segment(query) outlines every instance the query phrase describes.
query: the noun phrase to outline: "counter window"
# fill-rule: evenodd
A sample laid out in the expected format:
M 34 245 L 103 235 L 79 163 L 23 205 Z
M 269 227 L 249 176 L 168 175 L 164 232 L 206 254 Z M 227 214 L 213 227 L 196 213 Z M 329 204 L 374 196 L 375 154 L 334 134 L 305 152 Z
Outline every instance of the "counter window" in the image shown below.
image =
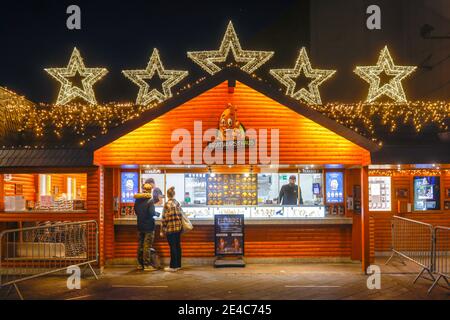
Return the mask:
M 181 204 L 183 204 L 185 199 L 185 186 L 184 179 L 185 175 L 182 173 L 175 173 L 171 174 L 166 174 L 166 182 L 165 187 L 163 186 L 159 186 L 163 194 L 166 194 L 168 188 L 173 187 L 171 186 L 175 187 L 175 199 Z
M 206 205 L 207 201 L 206 188 L 206 174 L 184 174 L 184 204 L 189 205 Z
M 391 211 L 391 177 L 377 176 L 379 177 L 371 176 L 369 179 L 369 211 Z
M 300 196 L 302 200 L 300 204 L 309 205 L 323 205 L 323 192 L 322 194 L 323 178 L 322 173 L 300 173 L 299 176 Z
M 414 210 L 420 211 L 433 210 L 440 210 L 440 177 L 434 176 L 429 176 L 427 177 L 414 177 Z
M 326 202 L 329 203 L 342 203 L 344 202 L 343 185 L 343 172 L 326 172 Z
M 278 173 L 266 173 L 262 174 L 258 174 L 257 178 L 258 180 L 258 204 L 276 204 L 278 198 L 279 192 L 279 188 Z
M 86 210 L 86 196 L 87 174 L 10 174 L 4 185 L 4 191 L 5 211 L 23 211 L 27 210 L 44 211 L 61 211 Z
M 278 202 L 284 205 L 295 205 L 302 204 L 302 200 L 298 185 L 298 173 L 283 173 L 279 175 L 279 189 Z
M 156 188 L 160 189 L 160 190 L 163 196 L 166 192 L 165 175 L 166 174 L 160 173 L 142 173 L 141 175 L 141 179 L 140 190 L 141 190 L 144 183 L 149 179 L 153 179 L 155 183 L 154 188 L 154 193 L 153 191 L 154 196 L 156 194 L 155 190 Z M 164 202 L 164 196 L 160 199 L 158 205 L 162 205 Z M 177 195 L 177 199 L 178 199 L 180 195 L 178 193 Z

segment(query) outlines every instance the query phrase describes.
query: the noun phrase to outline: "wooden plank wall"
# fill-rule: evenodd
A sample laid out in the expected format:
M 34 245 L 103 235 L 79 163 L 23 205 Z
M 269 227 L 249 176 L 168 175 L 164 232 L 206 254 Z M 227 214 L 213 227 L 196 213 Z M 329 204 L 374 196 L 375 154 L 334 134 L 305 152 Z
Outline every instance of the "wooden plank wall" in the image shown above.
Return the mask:
M 114 170 L 117 169 L 109 168 L 105 168 L 104 182 L 105 184 L 105 204 L 104 219 L 105 223 L 104 232 L 104 240 L 105 258 L 106 260 L 114 258 L 115 245 L 114 232 L 114 213 L 113 209 L 114 183 Z
M 57 186 L 59 191 L 58 192 L 56 196 L 61 196 L 62 194 L 67 192 L 67 177 L 71 177 L 76 179 L 76 184 L 77 190 L 81 190 L 81 198 L 85 198 L 86 196 L 86 188 L 82 189 L 83 188 L 79 188 L 83 185 L 86 186 L 87 182 L 87 179 L 86 174 L 51 174 L 50 173 L 51 177 L 52 193 L 54 187 Z
M 23 187 L 23 194 L 26 200 L 31 200 L 36 201 L 37 185 L 37 175 L 33 174 L 12 174 L 12 180 L 4 182 L 4 196 L 11 196 L 15 195 L 15 184 L 21 184 Z
M 72 221 L 93 219 L 98 220 L 99 216 L 99 185 L 100 181 L 98 176 L 96 174 L 98 170 L 90 168 L 83 174 L 86 187 L 86 192 L 87 196 L 86 201 L 87 208 L 86 213 L 60 212 L 7 212 L 0 212 L 0 221 L 16 222 L 35 221 Z M 4 182 L 5 187 L 3 191 L 7 194 L 13 190 L 12 184 L 16 182 L 24 185 L 23 189 L 26 194 L 26 198 L 31 198 L 32 193 L 34 200 L 38 189 L 37 175 L 33 174 L 13 174 L 13 180 L 10 182 Z M 0 175 L 1 179 L 4 175 Z
M 400 215 L 404 217 L 421 221 L 435 225 L 450 226 L 450 210 L 443 210 L 443 204 L 445 200 L 450 201 L 450 199 L 445 197 L 445 190 L 450 188 L 450 174 L 443 174 L 441 177 L 441 210 L 437 211 L 419 212 L 406 213 L 406 202 L 413 203 L 413 177 L 408 175 L 392 177 L 392 188 L 393 196 L 392 211 L 388 212 L 373 212 L 374 223 L 375 233 L 374 237 L 375 243 L 375 252 L 387 252 L 391 250 L 391 219 L 393 215 Z M 399 188 L 408 189 L 408 199 L 401 199 L 401 201 L 405 203 L 400 206 L 396 205 L 398 200 L 395 191 Z
M 103 187 L 102 182 L 103 178 L 101 169 L 96 169 L 88 168 L 84 174 L 86 187 L 87 201 L 87 209 L 85 213 L 61 212 L 0 212 L 0 224 L 3 229 L 10 223 L 9 228 L 14 228 L 23 223 L 31 222 L 54 221 L 71 221 L 96 220 L 99 226 L 99 237 L 100 265 L 104 265 L 103 246 L 103 203 L 103 199 L 101 196 Z M 35 174 L 14 174 L 13 179 L 9 184 L 16 182 L 24 184 L 24 193 L 31 194 L 30 190 L 33 190 L 33 194 L 36 194 L 37 186 L 37 182 L 34 178 Z M 1 193 L 9 189 L 5 186 Z M 80 168 L 76 168 L 77 172 L 80 172 Z M 3 174 L 0 177 L 3 182 Z M 26 189 L 24 181 L 28 186 Z M 0 183 L 0 188 L 4 183 Z M 31 189 L 31 184 L 35 186 Z
M 245 257 L 252 257 L 339 257 L 350 258 L 352 245 L 351 226 L 321 225 L 304 226 L 296 225 L 247 225 L 245 231 Z M 183 257 L 214 257 L 214 226 L 195 226 L 195 230 L 182 236 L 182 245 Z M 137 249 L 137 233 L 136 226 L 115 226 L 115 258 L 135 258 Z M 155 247 L 163 258 L 170 256 L 169 249 L 166 239 L 162 239 L 159 235 L 159 226 L 155 234 Z
M 218 127 L 220 115 L 226 109 L 227 103 L 233 103 L 237 108 L 237 115 L 240 122 L 248 129 L 279 129 L 280 150 L 279 155 L 279 164 L 328 164 L 332 163 L 349 164 L 357 164 L 366 163 L 370 157 L 370 153 L 342 137 L 293 111 L 251 88 L 238 82 L 234 93 L 228 93 L 227 81 L 204 93 L 105 146 L 95 152 L 95 163 L 107 166 L 119 166 L 125 164 L 173 164 L 171 157 L 172 149 L 178 142 L 171 142 L 172 131 L 176 129 L 187 129 L 193 136 L 194 130 L 194 120 L 202 120 L 203 132 L 208 129 Z M 194 150 L 192 141 L 192 163 Z

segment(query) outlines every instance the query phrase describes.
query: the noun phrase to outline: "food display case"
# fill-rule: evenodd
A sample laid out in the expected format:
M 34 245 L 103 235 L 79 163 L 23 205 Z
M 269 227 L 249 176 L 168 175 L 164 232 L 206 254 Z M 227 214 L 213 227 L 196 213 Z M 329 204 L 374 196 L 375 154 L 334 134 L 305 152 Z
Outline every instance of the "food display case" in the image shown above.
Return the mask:
M 299 188 L 303 195 L 304 204 L 284 206 L 276 203 L 280 187 L 286 183 L 287 178 L 294 173 L 272 173 L 268 174 L 240 173 L 167 173 L 160 171 L 156 174 L 141 173 L 140 179 L 152 177 L 162 190 L 175 186 L 176 192 L 175 198 L 180 202 L 183 210 L 191 220 L 213 220 L 215 215 L 226 214 L 243 214 L 248 221 L 265 220 L 312 219 L 326 217 L 326 207 L 323 201 L 322 184 L 323 172 L 317 169 L 313 172 L 299 173 Z M 131 220 L 135 218 L 133 207 L 133 202 L 120 201 L 120 210 L 117 219 Z M 130 188 L 130 182 L 122 184 L 122 198 L 125 187 Z M 163 207 L 158 205 L 155 212 L 162 213 Z M 135 176 L 127 172 L 126 177 L 136 180 Z
M 207 201 L 208 205 L 257 205 L 257 191 L 258 187 L 257 182 L 257 175 L 253 174 L 210 174 L 207 178 Z

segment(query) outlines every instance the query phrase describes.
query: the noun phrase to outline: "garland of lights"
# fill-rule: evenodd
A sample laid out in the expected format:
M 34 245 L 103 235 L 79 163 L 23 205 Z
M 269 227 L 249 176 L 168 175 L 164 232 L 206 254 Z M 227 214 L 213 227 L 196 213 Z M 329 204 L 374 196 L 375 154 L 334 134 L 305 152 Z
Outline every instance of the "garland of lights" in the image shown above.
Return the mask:
M 148 105 L 154 102 L 159 103 L 164 101 L 172 97 L 172 93 L 171 88 L 178 83 L 188 75 L 188 71 L 168 70 L 165 69 L 161 61 L 158 50 L 155 47 L 145 70 L 123 70 L 122 73 L 129 79 L 139 86 L 139 90 L 136 102 L 137 105 Z M 155 88 L 150 89 L 149 85 L 145 80 L 151 80 L 156 73 L 159 78 L 165 80 L 162 84 L 163 93 Z
M 306 49 L 302 47 L 293 69 L 271 69 L 270 74 L 274 76 L 279 81 L 286 86 L 286 94 L 298 100 L 302 100 L 309 104 L 322 104 L 322 103 L 319 91 L 319 86 L 324 82 L 335 74 L 336 70 L 313 69 L 307 54 Z M 302 74 L 302 71 L 307 78 L 313 79 L 308 85 L 308 89 L 304 88 L 300 88 L 299 90 L 295 91 L 296 84 L 295 80 Z
M 386 45 L 381 51 L 378 60 L 377 65 L 373 66 L 357 66 L 354 71 L 358 75 L 370 84 L 368 96 L 366 102 L 372 102 L 385 95 L 397 102 L 407 102 L 406 96 L 401 83 L 402 80 L 410 75 L 418 67 L 412 66 L 397 66 L 395 65 Z M 393 77 L 389 82 L 380 86 L 380 74 L 384 73 Z
M 19 131 L 32 130 L 37 137 L 43 137 L 47 123 L 51 123 L 53 127 L 53 132 L 57 137 L 61 137 L 64 129 L 71 128 L 73 132 L 81 137 L 78 144 L 82 145 L 86 142 L 96 138 L 96 136 L 86 136 L 87 127 L 93 127 L 98 128 L 100 134 L 106 134 L 110 128 L 115 127 L 133 119 L 137 118 L 144 112 L 154 107 L 156 104 L 150 104 L 146 106 L 141 106 L 130 103 L 111 103 L 104 105 L 87 106 L 83 104 L 72 104 L 64 106 L 56 105 L 44 105 L 42 104 L 37 107 L 31 108 L 21 114 L 23 121 Z
M 231 49 L 231 51 L 236 62 L 241 63 L 245 63 L 240 69 L 250 74 L 256 70 L 273 56 L 274 52 L 270 51 L 258 51 L 244 50 L 242 49 L 237 35 L 231 21 L 228 24 L 226 31 L 221 43 L 219 50 L 203 51 L 197 51 L 187 52 L 187 56 L 207 72 L 212 75 L 221 70 L 217 63 L 225 63 Z
M 392 102 L 390 103 L 373 103 L 369 104 L 359 103 L 353 104 L 331 103 L 323 105 L 310 105 L 310 107 L 345 126 L 357 132 L 363 127 L 368 131 L 369 135 L 375 135 L 375 131 L 373 119 L 377 116 L 380 120 L 381 125 L 387 126 L 390 132 L 393 132 L 401 126 L 410 123 L 412 124 L 416 132 L 420 132 L 426 125 L 433 124 L 442 130 L 448 130 L 448 120 L 450 116 L 450 102 L 434 102 L 416 101 L 402 104 Z
M 443 174 L 447 175 L 450 174 L 450 170 L 428 169 L 396 169 L 398 170 L 390 169 L 371 169 L 373 170 L 369 170 L 369 176 L 439 176 Z
M 40 104 L 36 106 L 28 104 L 22 99 L 12 99 L 7 102 L 0 103 L 0 109 L 14 110 L 16 122 L 20 124 L 19 131 L 31 131 L 38 137 L 43 137 L 48 124 L 52 124 L 54 134 L 59 137 L 63 134 L 64 129 L 69 128 L 76 134 L 80 136 L 80 145 L 96 137 L 87 135 L 87 128 L 93 126 L 99 129 L 100 134 L 106 134 L 110 128 L 120 125 L 132 119 L 138 118 L 142 113 L 156 107 L 156 103 L 150 104 L 146 106 L 129 103 L 112 103 L 101 105 L 70 104 L 65 106 Z M 450 114 L 450 102 L 428 102 L 418 101 L 405 104 L 387 103 L 381 103 L 365 104 L 361 103 L 351 104 L 344 104 L 332 103 L 321 105 L 310 105 L 310 107 L 349 128 L 377 142 L 373 121 L 373 117 L 379 117 L 382 125 L 388 126 L 390 131 L 393 131 L 403 124 L 411 121 L 419 133 L 425 125 L 436 124 L 443 130 L 448 130 L 446 123 Z M 187 84 L 184 88 L 190 88 Z
M 81 98 L 91 104 L 97 104 L 93 89 L 93 85 L 107 74 L 107 69 L 103 68 L 86 68 L 82 58 L 77 48 L 74 48 L 67 67 L 65 68 L 51 68 L 43 69 L 47 72 L 54 78 L 61 83 L 61 86 L 56 103 L 58 105 L 64 105 L 77 98 Z M 75 77 L 78 73 L 82 78 L 82 88 L 74 85 L 70 80 L 71 77 Z

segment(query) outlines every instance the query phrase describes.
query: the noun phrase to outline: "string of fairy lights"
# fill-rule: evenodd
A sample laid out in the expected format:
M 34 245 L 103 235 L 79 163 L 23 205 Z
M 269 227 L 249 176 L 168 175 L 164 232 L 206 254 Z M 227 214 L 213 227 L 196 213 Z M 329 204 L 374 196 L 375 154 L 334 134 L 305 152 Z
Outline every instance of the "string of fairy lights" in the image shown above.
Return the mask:
M 31 132 L 37 137 L 42 137 L 52 130 L 56 137 L 61 137 L 67 129 L 79 136 L 79 144 L 82 145 L 100 135 L 107 133 L 110 128 L 120 125 L 159 105 L 163 102 L 190 89 L 206 79 L 205 77 L 186 83 L 188 71 L 164 69 L 158 50 L 154 50 L 145 69 L 137 70 L 122 70 L 123 75 L 140 87 L 135 103 L 114 103 L 98 104 L 92 87 L 109 72 L 104 68 L 87 68 L 78 49 L 74 48 L 67 67 L 44 69 L 61 84 L 56 104 L 31 104 L 25 99 L 1 99 L 0 109 L 14 112 L 19 126 L 19 132 Z M 450 103 L 442 101 L 408 101 L 401 82 L 417 70 L 415 66 L 396 66 L 386 45 L 381 51 L 376 65 L 355 67 L 354 73 L 369 84 L 368 96 L 364 102 L 352 103 L 322 103 L 319 87 L 335 74 L 336 70 L 319 69 L 313 68 L 305 47 L 301 49 L 293 67 L 281 69 L 270 69 L 269 73 L 282 85 L 277 88 L 291 98 L 303 103 L 343 125 L 381 144 L 376 135 L 376 119 L 391 133 L 404 125 L 411 124 L 416 132 L 420 132 L 427 126 L 431 124 L 442 130 L 448 130 L 450 111 Z M 233 25 L 230 20 L 218 50 L 200 51 L 189 51 L 186 56 L 211 76 L 224 68 L 232 67 L 241 69 L 255 79 L 267 83 L 269 82 L 254 72 L 274 55 L 274 51 L 243 50 Z M 162 92 L 147 82 L 157 76 L 162 82 Z M 302 75 L 310 81 L 307 86 L 298 88 L 296 81 Z M 78 76 L 82 78 L 81 85 L 75 85 L 70 79 Z M 383 73 L 390 76 L 390 80 L 382 85 L 381 78 Z M 234 57 L 234 62 L 227 62 L 230 54 Z M 380 102 L 385 97 L 390 98 L 391 102 Z
M 418 133 L 422 131 L 425 127 L 431 124 L 443 131 L 448 130 L 448 122 L 450 115 L 450 102 L 440 101 L 435 102 L 423 101 L 410 101 L 405 103 L 388 102 L 362 103 L 345 104 L 341 103 L 329 103 L 322 105 L 310 105 L 310 107 L 349 128 L 358 132 L 363 133 L 363 128 L 371 136 L 376 134 L 374 118 L 378 118 L 381 125 L 386 127 L 389 132 L 393 132 L 401 126 L 409 124 L 413 126 L 414 130 Z
M 442 169 L 372 169 L 368 171 L 370 176 L 391 176 L 389 177 L 396 176 L 439 176 L 443 174 L 448 175 L 450 174 L 450 170 L 446 169 L 440 170 Z

